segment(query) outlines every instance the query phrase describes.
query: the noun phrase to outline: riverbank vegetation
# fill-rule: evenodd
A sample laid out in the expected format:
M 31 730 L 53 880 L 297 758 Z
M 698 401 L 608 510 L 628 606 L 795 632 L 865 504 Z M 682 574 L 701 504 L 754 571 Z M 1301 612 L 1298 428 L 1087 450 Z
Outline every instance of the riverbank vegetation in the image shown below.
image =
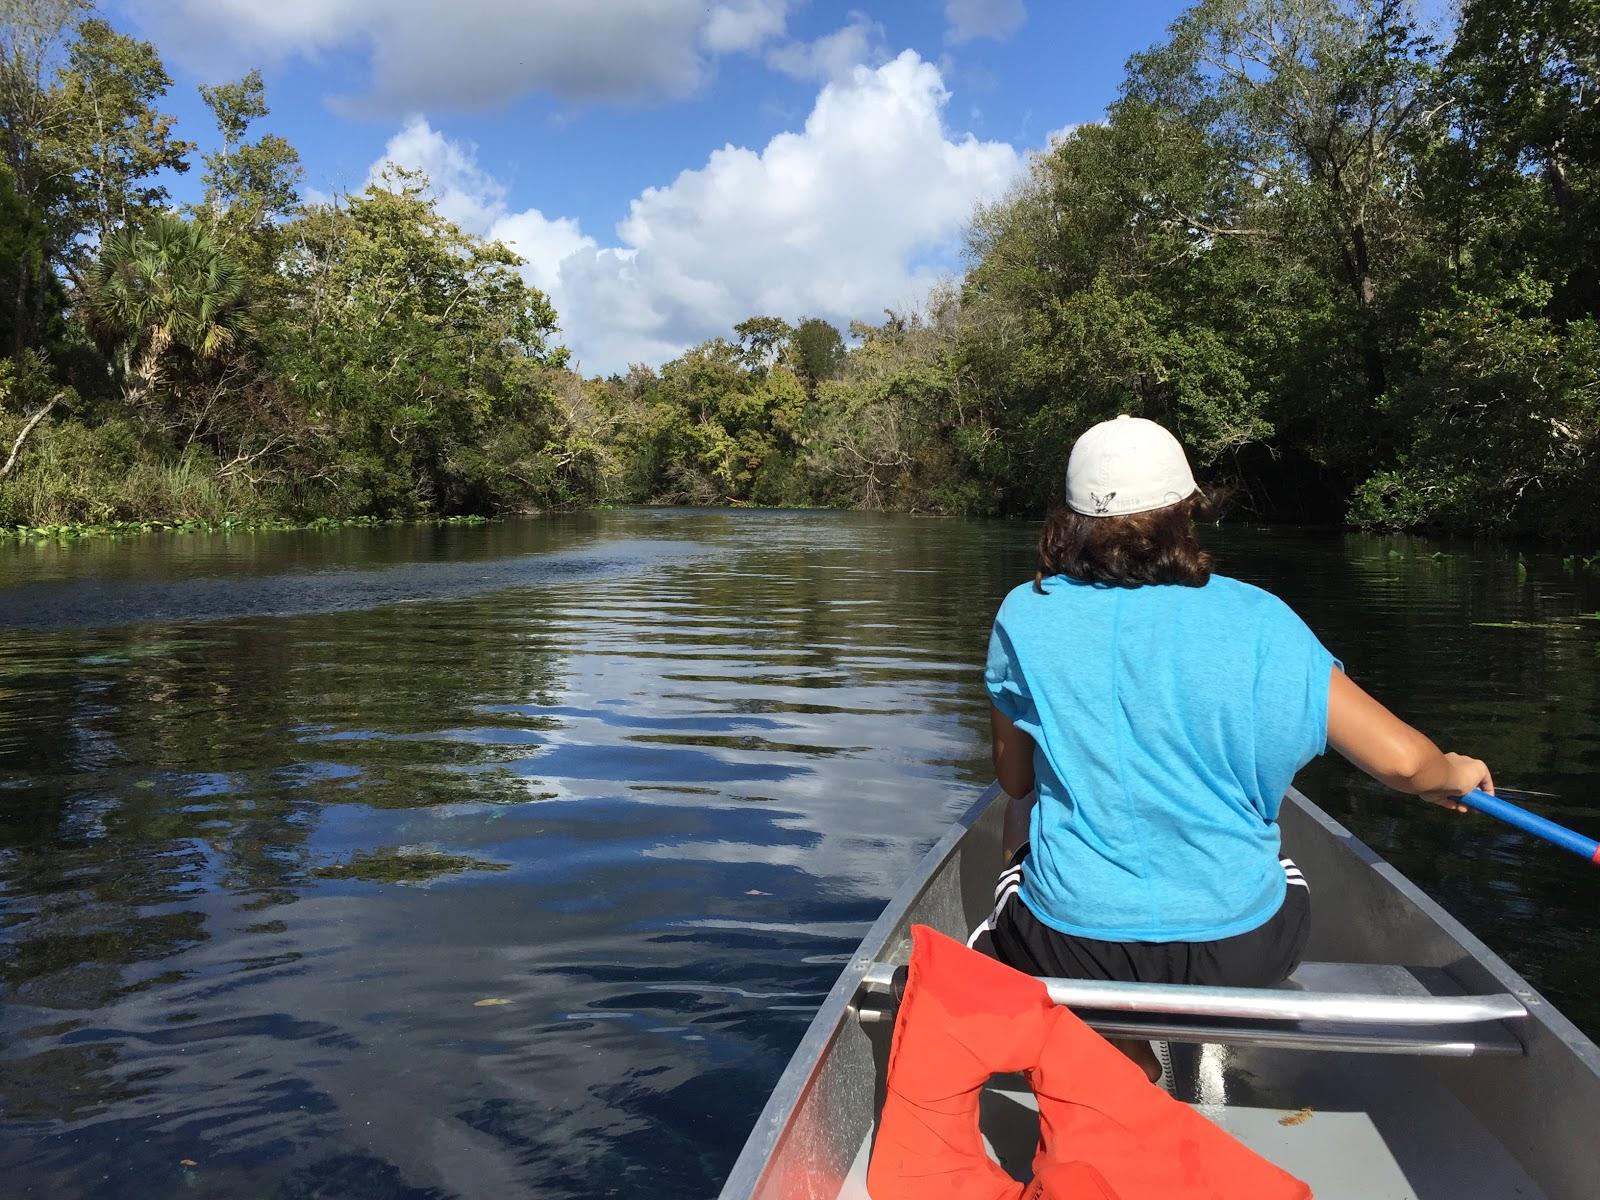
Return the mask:
M 0 525 L 429 516 L 600 502 L 823 505 L 979 514 L 1038 513 L 1056 493 L 1067 448 L 1087 423 L 1127 410 L 1173 425 L 1208 476 L 1237 488 L 1236 508 L 1255 517 L 1546 537 L 1593 545 L 1600 534 L 1600 22 L 1598 0 L 1467 0 L 1453 33 L 1436 41 L 1402 0 L 1200 0 L 1148 52 L 1135 56 L 1104 122 L 1076 127 L 1038 157 L 1013 195 L 973 216 L 967 270 L 916 311 L 842 329 L 805 314 L 757 315 L 671 361 L 596 380 L 571 372 L 550 301 L 523 281 L 511 251 L 467 234 L 439 216 L 422 178 L 398 172 L 335 202 L 303 203 L 294 148 L 260 127 L 269 114 L 259 74 L 201 91 L 217 123 L 209 151 L 179 140 L 160 105 L 171 84 L 154 48 L 116 32 L 79 0 L 0 0 Z M 174 211 L 164 180 L 197 167 L 203 198 Z

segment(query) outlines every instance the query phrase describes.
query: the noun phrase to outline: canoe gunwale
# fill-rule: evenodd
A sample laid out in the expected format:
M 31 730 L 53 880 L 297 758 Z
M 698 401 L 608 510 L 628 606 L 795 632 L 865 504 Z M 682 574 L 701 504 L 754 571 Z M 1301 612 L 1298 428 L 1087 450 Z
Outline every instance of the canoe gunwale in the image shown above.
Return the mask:
M 853 1018 L 854 1004 L 868 970 L 882 957 L 909 911 L 954 854 L 970 828 L 989 807 L 1005 795 L 995 782 L 949 826 L 887 903 L 877 920 L 869 927 L 855 953 L 820 1006 L 769 1097 L 720 1193 L 723 1200 L 754 1196 L 788 1132 L 792 1116 L 822 1067 L 824 1056 L 843 1023 Z
M 1600 1048 L 1510 965 L 1410 879 L 1293 786 L 1286 795 L 1285 806 L 1292 804 L 1303 818 L 1309 820 L 1361 862 L 1455 946 L 1456 958 L 1442 965 L 1463 985 L 1494 984 L 1523 1004 L 1528 1019 L 1508 1026 L 1521 1038 L 1526 1027 L 1534 1024 L 1556 1039 L 1596 1076 L 1600 1076 Z

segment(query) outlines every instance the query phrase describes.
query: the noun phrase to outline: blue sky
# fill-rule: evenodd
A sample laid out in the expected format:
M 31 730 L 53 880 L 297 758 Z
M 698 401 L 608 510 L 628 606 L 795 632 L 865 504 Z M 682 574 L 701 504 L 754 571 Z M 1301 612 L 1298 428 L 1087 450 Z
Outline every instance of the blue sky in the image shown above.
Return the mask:
M 1166 0 L 1136 0 L 1105 6 L 1042 0 L 932 0 L 850 5 L 822 0 L 192 0 L 105 0 L 114 23 L 156 43 L 176 81 L 169 102 L 184 135 L 209 146 L 212 132 L 194 87 L 262 67 L 273 112 L 264 124 L 299 148 L 311 196 L 359 189 L 386 158 L 429 171 L 445 212 L 474 231 L 505 239 L 530 261 L 524 273 L 556 301 L 566 340 L 587 372 L 623 371 L 631 361 L 658 362 L 756 312 L 847 320 L 916 305 L 939 276 L 958 268 L 962 229 L 975 205 L 1004 194 L 1053 131 L 1099 117 L 1116 94 L 1127 55 L 1156 41 L 1184 5 Z M 194 188 L 194 174 L 178 182 L 179 199 Z

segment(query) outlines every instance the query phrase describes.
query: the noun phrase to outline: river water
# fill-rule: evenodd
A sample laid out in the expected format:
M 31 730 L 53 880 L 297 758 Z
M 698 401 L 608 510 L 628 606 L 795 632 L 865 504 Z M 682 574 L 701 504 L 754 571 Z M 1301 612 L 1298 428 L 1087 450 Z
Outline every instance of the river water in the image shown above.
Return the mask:
M 478 527 L 140 538 L 0 549 L 0 1167 L 7 1195 L 48 1197 L 704 1197 L 713 1194 L 816 1005 L 889 893 L 988 777 L 981 656 L 998 597 L 1030 574 L 1034 526 L 860 514 L 631 510 L 545 517 Z M 1600 576 L 1538 554 L 1390 539 L 1225 528 L 1209 537 L 1225 571 L 1273 588 L 1295 605 L 1359 680 L 1450 746 L 1488 758 L 1500 782 L 1553 793 L 1543 812 L 1595 834 L 1600 818 Z M 1339 763 L 1317 762 L 1299 783 L 1508 958 L 1593 1036 L 1600 1032 L 1599 879 L 1582 863 L 1492 824 L 1384 794 Z

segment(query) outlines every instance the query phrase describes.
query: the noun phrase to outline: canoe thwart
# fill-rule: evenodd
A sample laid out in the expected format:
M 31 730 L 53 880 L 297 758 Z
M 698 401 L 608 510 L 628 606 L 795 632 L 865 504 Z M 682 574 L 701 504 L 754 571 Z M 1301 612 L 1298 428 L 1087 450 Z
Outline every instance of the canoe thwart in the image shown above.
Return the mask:
M 1283 986 L 1272 988 L 1242 988 L 1042 978 L 1053 1002 L 1073 1008 L 1112 1012 L 1383 1025 L 1451 1025 L 1524 1018 L 1528 1012 L 1516 996 L 1504 993 L 1471 996 L 1436 994 L 1421 986 L 1412 972 L 1404 968 L 1350 964 L 1307 963 Z M 867 971 L 862 984 L 870 991 L 890 992 L 898 966 L 877 962 Z M 1307 989 L 1307 980 L 1323 983 L 1337 979 L 1354 984 L 1379 983 L 1379 988 L 1356 990 Z
M 1397 1025 L 1347 1025 L 1325 1022 L 1258 1022 L 1169 1015 L 1140 1015 L 1078 1011 L 1084 1022 L 1103 1036 L 1116 1039 L 1164 1040 L 1175 1043 L 1206 1044 L 1286 1050 L 1457 1058 L 1518 1057 L 1526 1054 L 1525 1047 L 1505 1023 L 1480 1023 L 1470 1027 Z

